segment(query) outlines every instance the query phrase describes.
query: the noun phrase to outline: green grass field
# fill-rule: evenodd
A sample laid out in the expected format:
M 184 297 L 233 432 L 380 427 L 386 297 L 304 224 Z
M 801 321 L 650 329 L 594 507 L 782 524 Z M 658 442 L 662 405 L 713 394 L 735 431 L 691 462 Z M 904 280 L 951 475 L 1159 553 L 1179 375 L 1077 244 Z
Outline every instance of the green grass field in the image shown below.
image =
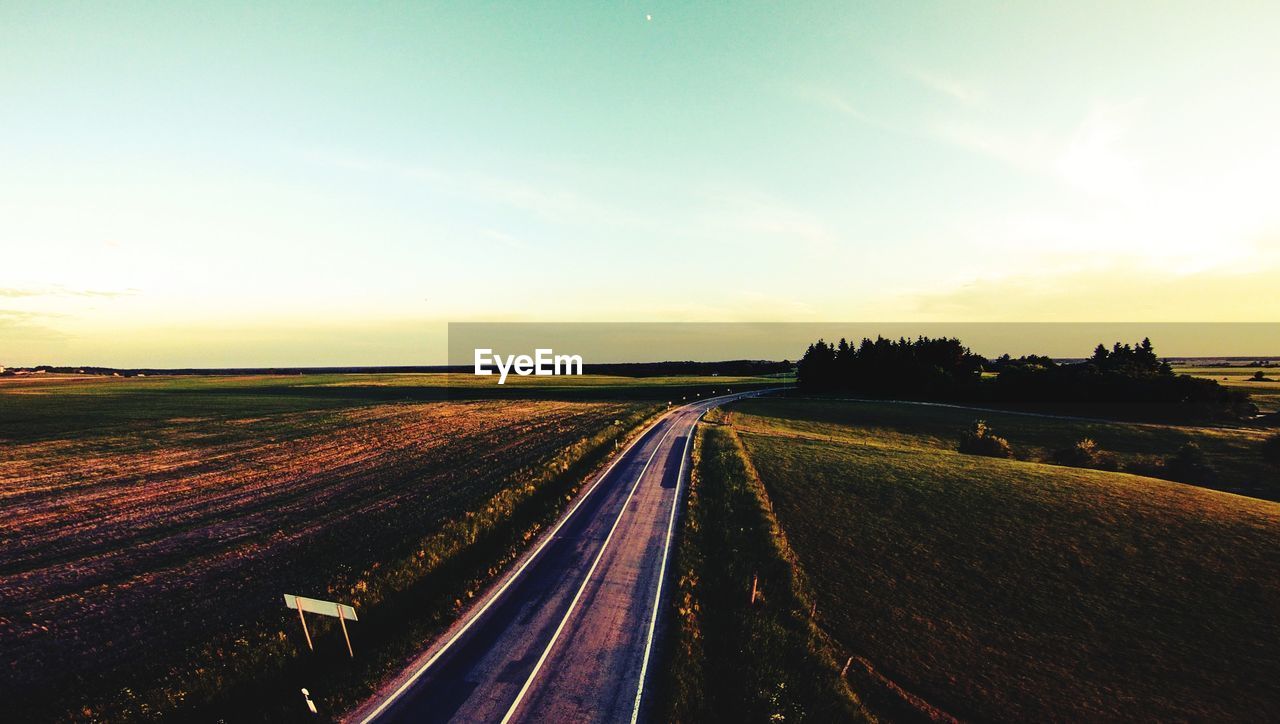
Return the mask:
M 959 718 L 1004 721 L 1069 720 L 1269 720 L 1280 714 L 1280 505 L 1161 480 L 1023 461 L 972 457 L 954 452 L 957 426 L 937 408 L 806 400 L 754 400 L 734 404 L 729 419 L 763 482 L 778 520 L 817 599 L 818 619 L 838 645 L 902 689 Z M 1178 435 L 1215 435 L 1214 431 L 1183 431 L 1106 425 L 1112 446 L 1146 450 Z M 1016 444 L 1057 444 L 1058 423 L 1027 418 L 996 424 Z
M 796 399 L 795 404 L 779 401 L 757 414 L 777 417 L 793 430 L 869 444 L 899 444 L 954 448 L 959 430 L 982 418 L 1011 443 L 1016 456 L 1022 460 L 1048 462 L 1054 450 L 1069 447 L 1082 437 L 1090 437 L 1123 464 L 1148 462 L 1176 452 L 1185 442 L 1193 442 L 1202 449 L 1213 470 L 1202 478 L 1188 481 L 1197 485 L 1272 500 L 1280 500 L 1280 471 L 1263 457 L 1262 441 L 1275 434 L 1274 430 L 1240 427 L 1202 427 L 1162 424 L 1092 421 L 945 406 L 871 401 L 852 401 L 836 404 L 814 404 L 810 401 Z

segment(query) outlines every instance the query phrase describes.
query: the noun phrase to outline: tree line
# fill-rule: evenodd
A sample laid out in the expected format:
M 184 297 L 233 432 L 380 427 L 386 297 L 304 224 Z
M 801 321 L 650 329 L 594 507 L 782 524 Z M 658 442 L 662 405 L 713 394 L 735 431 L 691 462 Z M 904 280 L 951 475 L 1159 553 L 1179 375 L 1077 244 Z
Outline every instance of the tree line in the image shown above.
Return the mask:
M 1013 358 L 1007 354 L 993 360 L 974 353 L 958 339 L 919 337 L 912 339 L 863 338 L 857 345 L 842 339 L 833 344 L 821 339 L 810 345 L 797 365 L 798 386 L 809 391 L 842 392 L 873 398 L 992 403 L 1014 406 L 1029 405 L 1069 408 L 1074 412 L 1163 420 L 1237 419 L 1257 414 L 1246 392 L 1231 390 L 1211 380 L 1176 374 L 1167 361 L 1160 360 L 1149 337 L 1135 344 L 1098 345 L 1091 356 L 1078 363 L 1061 363 L 1041 354 Z

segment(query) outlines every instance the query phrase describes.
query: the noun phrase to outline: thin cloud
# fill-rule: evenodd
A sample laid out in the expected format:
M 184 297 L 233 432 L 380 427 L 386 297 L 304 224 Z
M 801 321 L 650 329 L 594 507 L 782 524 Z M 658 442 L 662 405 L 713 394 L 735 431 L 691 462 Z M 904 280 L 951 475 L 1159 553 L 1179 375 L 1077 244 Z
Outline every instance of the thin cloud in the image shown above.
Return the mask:
M 807 242 L 818 246 L 829 247 L 839 244 L 839 236 L 832 228 L 814 214 L 766 194 L 754 191 L 712 189 L 701 193 L 707 213 L 703 217 L 704 224 L 711 229 L 739 234 L 771 237 L 783 240 Z
M 1135 124 L 1141 103 L 1136 101 L 1125 104 L 1097 104 L 1079 124 L 1054 161 L 1053 170 L 1071 185 L 1091 193 L 1113 196 L 1132 196 L 1143 189 L 1140 166 L 1125 150 L 1124 144 Z
M 874 117 L 857 107 L 843 95 L 831 89 L 812 86 L 802 86 L 796 90 L 796 95 L 806 101 L 860 121 L 876 125 L 881 125 Z
M 790 89 L 791 96 L 817 108 L 828 111 L 853 120 L 863 125 L 896 135 L 928 138 L 932 135 L 928 130 L 920 128 L 918 123 L 915 119 L 901 118 L 889 119 L 868 110 L 840 91 L 827 87 L 805 85 Z
M 1141 266 L 1118 266 L 1106 269 L 1085 270 L 1059 274 L 1027 275 L 975 279 L 944 291 L 902 294 L 900 308 L 921 318 L 958 319 L 973 321 L 1027 321 L 1132 320 L 1181 322 L 1190 321 L 1275 321 L 1267 308 L 1257 301 L 1268 298 L 1280 280 L 1280 268 L 1274 266 L 1246 271 L 1210 270 L 1186 274 L 1160 273 Z
M 42 288 L 16 287 L 0 288 L 0 297 L 14 299 L 19 298 L 48 297 L 52 296 L 63 297 L 116 298 L 137 295 L 140 290 L 132 288 L 121 290 L 73 289 L 61 286 L 40 287 Z
M 510 248 L 524 250 L 530 248 L 530 244 L 521 238 L 512 234 L 500 230 L 487 228 L 480 231 L 481 235 L 488 240 L 498 243 Z
M 599 203 L 571 189 L 557 188 L 547 184 L 470 172 L 457 173 L 418 165 L 397 163 L 380 159 L 345 153 L 309 151 L 297 154 L 306 162 L 350 171 L 396 177 L 409 182 L 424 183 L 440 193 L 462 197 L 473 202 L 497 204 L 528 213 L 555 223 L 604 223 L 612 225 L 642 223 L 641 217 Z
M 447 174 L 432 168 L 416 165 L 397 164 L 370 157 L 347 153 L 309 149 L 298 152 L 297 156 L 310 163 L 350 171 L 398 176 L 411 180 L 441 182 L 449 180 Z
M 1143 190 L 1141 167 L 1126 147 L 1126 142 L 1133 133 L 1142 101 L 1136 100 L 1125 103 L 1095 103 L 1069 131 L 1064 133 L 1041 129 L 1013 130 L 968 122 L 947 121 L 935 126 L 934 133 L 940 139 L 995 159 L 1025 172 L 1056 179 L 1088 194 L 1115 198 L 1135 196 Z
M 1019 133 L 967 123 L 948 121 L 935 126 L 935 136 L 944 141 L 981 154 L 1027 172 L 1043 174 L 1051 167 L 1054 156 L 1055 141 L 1043 133 Z
M 937 93 L 969 105 L 977 104 L 983 100 L 984 94 L 976 88 L 969 84 L 946 75 L 917 68 L 905 68 L 903 72 L 927 88 Z
M 14 352 L 13 347 L 7 346 L 20 341 L 57 341 L 67 339 L 67 335 L 38 322 L 39 320 L 61 316 L 61 315 L 39 313 L 19 310 L 0 309 L 0 333 L 6 343 L 6 347 L 0 351 L 10 355 Z

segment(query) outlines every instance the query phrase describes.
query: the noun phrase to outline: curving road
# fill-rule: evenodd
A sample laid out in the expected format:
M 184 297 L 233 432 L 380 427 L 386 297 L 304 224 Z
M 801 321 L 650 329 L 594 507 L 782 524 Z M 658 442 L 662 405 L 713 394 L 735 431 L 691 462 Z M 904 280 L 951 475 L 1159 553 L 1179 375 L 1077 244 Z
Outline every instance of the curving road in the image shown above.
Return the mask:
M 646 720 L 645 693 L 673 532 L 693 428 L 707 409 L 760 391 L 715 397 L 676 409 L 664 416 L 618 456 L 506 579 L 478 606 L 441 637 L 395 683 L 391 691 L 366 704 L 349 719 L 366 724 L 373 722 L 612 722 Z

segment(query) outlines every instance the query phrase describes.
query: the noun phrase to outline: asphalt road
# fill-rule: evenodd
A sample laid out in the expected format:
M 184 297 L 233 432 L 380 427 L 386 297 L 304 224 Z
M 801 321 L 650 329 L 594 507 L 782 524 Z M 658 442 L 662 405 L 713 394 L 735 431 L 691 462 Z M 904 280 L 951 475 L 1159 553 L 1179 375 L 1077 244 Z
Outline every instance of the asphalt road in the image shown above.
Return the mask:
M 679 497 L 684 489 L 689 445 L 696 422 L 707 409 L 747 394 L 712 398 L 671 411 L 618 456 L 560 521 L 478 606 L 429 647 L 387 693 L 358 710 L 351 720 L 361 722 L 611 722 L 647 720 L 644 691 L 655 639 L 660 632 L 659 612 Z

